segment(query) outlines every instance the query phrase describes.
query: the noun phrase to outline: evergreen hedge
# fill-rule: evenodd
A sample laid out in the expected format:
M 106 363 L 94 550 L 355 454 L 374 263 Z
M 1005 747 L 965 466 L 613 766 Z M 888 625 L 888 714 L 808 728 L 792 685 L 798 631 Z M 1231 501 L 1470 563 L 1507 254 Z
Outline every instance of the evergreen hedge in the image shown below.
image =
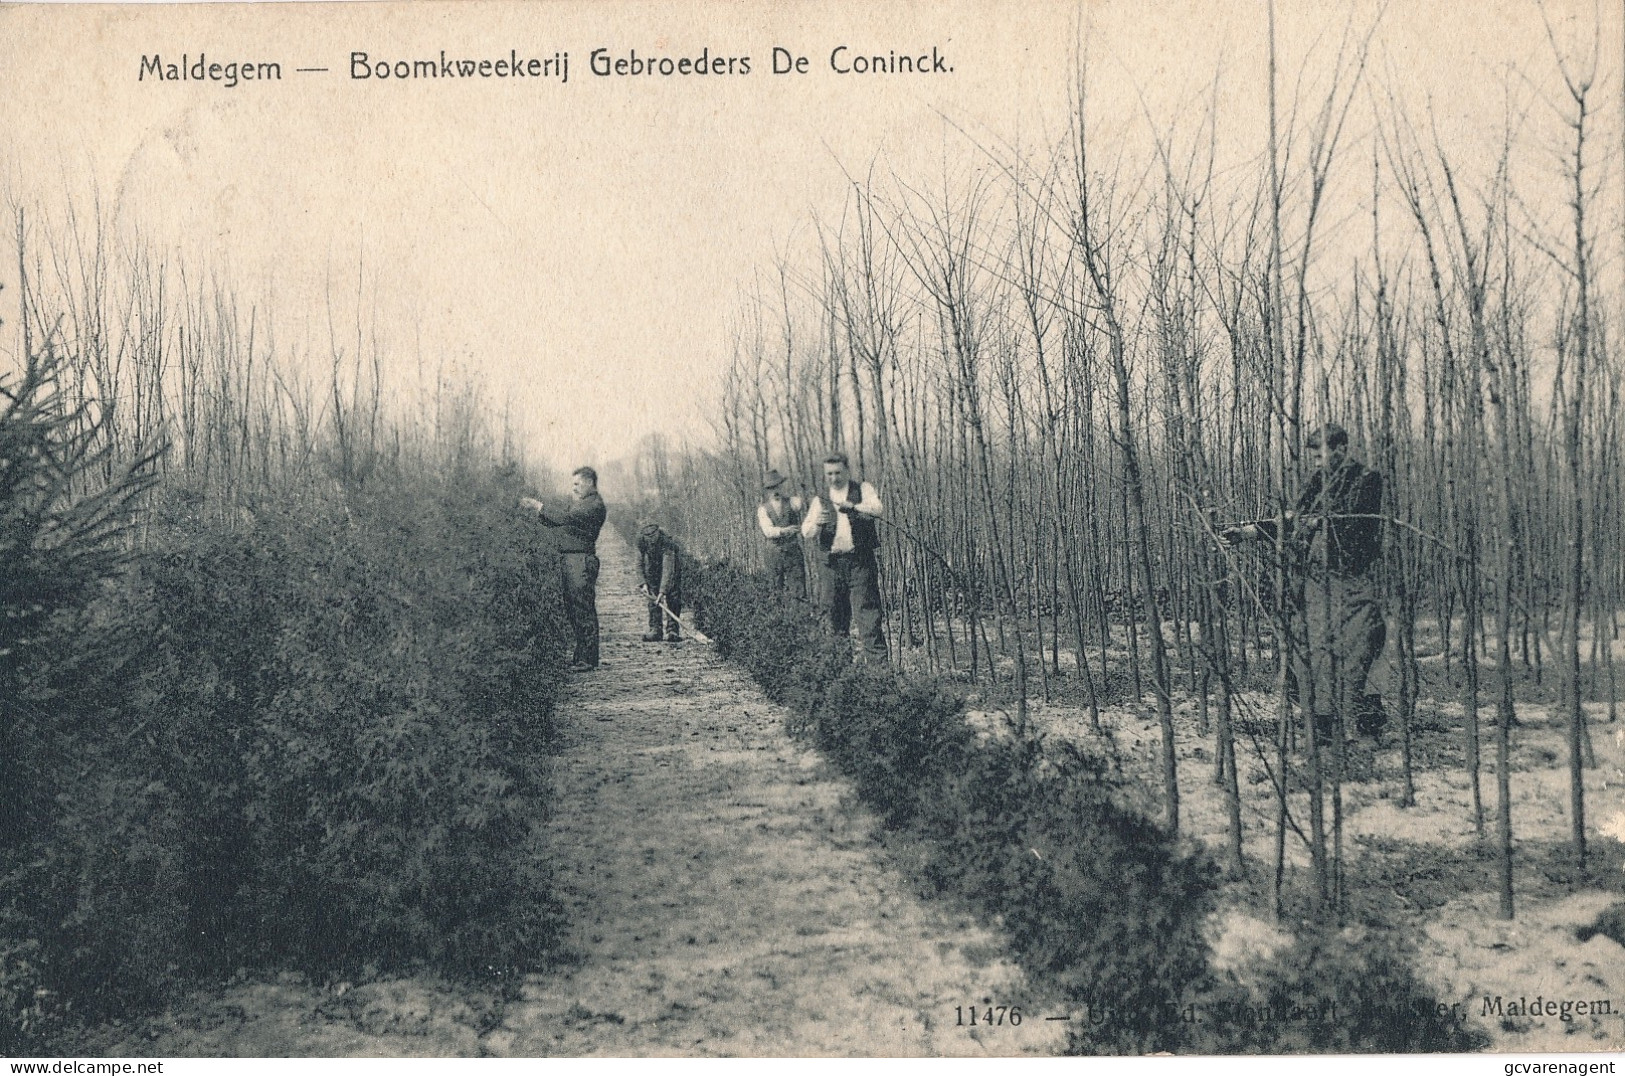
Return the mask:
M 855 784 L 858 793 L 918 854 L 920 881 L 968 900 L 1002 927 L 1014 954 L 1028 969 L 1059 987 L 1071 1006 L 1071 1050 L 1079 1053 L 1373 1051 L 1462 1051 L 1487 1041 L 1457 1013 L 1443 1012 L 1391 945 L 1368 939 L 1356 945 L 1339 933 L 1303 925 L 1295 942 L 1243 978 L 1212 968 L 1206 929 L 1219 900 L 1219 871 L 1212 857 L 1124 805 L 1123 777 L 1108 757 L 1014 733 L 979 733 L 966 722 L 963 691 L 944 682 L 907 676 L 886 665 L 853 665 L 849 643 L 827 638 L 808 605 L 781 600 L 757 577 L 728 565 L 688 563 L 683 576 L 702 627 L 723 654 L 746 668 L 772 699 L 791 709 L 790 732 L 818 747 Z

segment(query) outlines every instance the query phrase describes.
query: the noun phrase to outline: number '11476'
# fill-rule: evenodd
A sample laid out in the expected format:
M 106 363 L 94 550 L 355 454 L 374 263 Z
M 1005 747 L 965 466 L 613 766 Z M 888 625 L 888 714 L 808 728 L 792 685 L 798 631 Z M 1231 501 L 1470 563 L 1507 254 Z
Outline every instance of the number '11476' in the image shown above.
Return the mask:
M 982 1006 L 956 1006 L 956 1026 L 1002 1026 L 1007 1024 L 1018 1027 L 1022 1022 L 1022 1016 L 1019 1006 Z

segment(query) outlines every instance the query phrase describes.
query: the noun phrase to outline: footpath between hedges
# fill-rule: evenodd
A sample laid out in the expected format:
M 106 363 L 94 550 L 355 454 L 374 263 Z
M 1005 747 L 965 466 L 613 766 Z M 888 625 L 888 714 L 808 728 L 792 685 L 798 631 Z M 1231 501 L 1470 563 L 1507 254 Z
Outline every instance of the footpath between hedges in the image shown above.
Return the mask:
M 994 935 L 939 902 L 921 900 L 870 837 L 876 823 L 816 754 L 793 743 L 783 730 L 783 715 L 741 671 L 692 638 L 678 645 L 640 643 L 645 614 L 629 548 L 607 528 L 600 542 L 603 569 L 599 588 L 605 664 L 597 673 L 579 677 L 561 707 L 556 834 L 558 880 L 573 922 L 580 966 L 528 982 L 485 1043 L 489 1052 L 514 1054 L 811 1055 L 964 1055 L 1060 1052 L 1066 1026 L 1030 1010 L 1020 1027 L 984 1030 L 955 1027 L 955 1005 L 1012 1001 L 1022 973 L 999 954 Z
M 646 616 L 629 547 L 608 527 L 600 538 L 603 668 L 575 678 L 559 704 L 555 810 L 548 822 L 557 884 L 571 924 L 566 959 L 554 972 L 530 975 L 502 996 L 425 977 L 320 985 L 292 976 L 211 990 L 157 1019 L 87 1035 L 86 1052 L 156 1056 L 449 1056 L 712 1055 L 1003 1056 L 1062 1052 L 1067 1024 L 1051 1020 L 991 931 L 946 901 L 922 899 L 873 838 L 879 824 L 827 764 L 784 732 L 783 715 L 747 677 L 695 639 L 674 645 L 641 643 Z M 1024 1008 L 1020 1027 L 956 1027 L 956 1006 L 1015 1004 Z

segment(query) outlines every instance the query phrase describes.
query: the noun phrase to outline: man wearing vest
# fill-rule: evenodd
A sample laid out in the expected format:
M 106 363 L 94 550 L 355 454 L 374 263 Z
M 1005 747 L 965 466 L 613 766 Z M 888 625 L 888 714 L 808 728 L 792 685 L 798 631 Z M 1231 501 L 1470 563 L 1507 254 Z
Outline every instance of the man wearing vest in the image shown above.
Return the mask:
M 848 636 L 856 605 L 857 630 L 869 658 L 884 660 L 887 654 L 879 592 L 877 552 L 879 544 L 876 519 L 883 515 L 883 505 L 877 490 L 867 482 L 849 480 L 847 455 L 835 452 L 824 460 L 824 474 L 829 489 L 826 498 L 813 498 L 802 527 L 802 536 L 817 539 L 823 559 L 823 571 L 830 629 L 838 637 Z
M 596 610 L 595 588 L 600 566 L 596 553 L 596 539 L 606 519 L 606 507 L 596 488 L 597 475 L 593 468 L 583 466 L 572 473 L 572 502 L 562 516 L 551 516 L 538 500 L 522 497 L 521 503 L 537 512 L 544 526 L 562 528 L 558 544 L 565 610 L 574 635 L 574 653 L 570 671 L 583 673 L 599 666 L 599 625 Z
M 801 544 L 801 527 L 805 514 L 805 504 L 800 496 L 786 496 L 787 479 L 775 469 L 770 469 L 764 479 L 764 501 L 758 506 L 757 519 L 759 528 L 768 542 L 766 558 L 768 573 L 776 592 L 801 600 L 806 600 L 805 566 Z

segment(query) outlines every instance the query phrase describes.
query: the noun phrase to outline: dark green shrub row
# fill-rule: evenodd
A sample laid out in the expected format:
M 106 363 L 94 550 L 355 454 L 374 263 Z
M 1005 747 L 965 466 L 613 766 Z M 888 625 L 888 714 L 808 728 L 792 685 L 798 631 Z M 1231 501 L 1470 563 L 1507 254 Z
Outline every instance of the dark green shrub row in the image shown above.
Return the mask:
M 1625 946 L 1625 902 L 1618 902 L 1604 909 L 1591 924 L 1581 928 L 1576 932 L 1576 937 L 1583 942 L 1588 941 L 1597 934 L 1601 934 L 1620 944 Z
M 792 709 L 792 732 L 810 740 L 853 780 L 860 795 L 920 852 L 923 881 L 969 899 L 1002 925 L 1019 960 L 1061 988 L 1073 1007 L 1073 1048 L 1080 1052 L 1379 1051 L 1462 1050 L 1479 1043 L 1457 1016 L 1440 1015 L 1405 963 L 1376 942 L 1352 947 L 1339 934 L 1307 930 L 1271 964 L 1242 980 L 1213 970 L 1203 929 L 1216 905 L 1219 872 L 1207 854 L 1187 848 L 1150 820 L 1124 807 L 1120 776 L 1108 759 L 1014 735 L 979 735 L 965 721 L 963 696 L 946 684 L 913 679 L 882 665 L 852 666 L 848 648 L 823 637 L 805 606 L 778 601 L 756 578 L 728 566 L 687 565 L 685 579 L 702 624 L 723 654 L 749 669 L 770 697 Z
M 20 674 L 1 749 L 13 759 L 4 799 L 13 826 L 0 858 L 0 1051 L 47 1044 L 63 1017 L 99 1017 L 157 997 L 177 979 L 275 967 L 332 975 L 421 964 L 454 974 L 509 969 L 537 960 L 553 940 L 560 923 L 536 826 L 549 793 L 545 753 L 563 656 L 552 558 L 541 529 L 511 507 L 519 490 L 513 476 L 466 476 L 453 484 L 396 475 L 344 493 L 254 505 L 220 522 L 184 491 L 168 490 L 141 554 L 88 605 L 59 612 Z

